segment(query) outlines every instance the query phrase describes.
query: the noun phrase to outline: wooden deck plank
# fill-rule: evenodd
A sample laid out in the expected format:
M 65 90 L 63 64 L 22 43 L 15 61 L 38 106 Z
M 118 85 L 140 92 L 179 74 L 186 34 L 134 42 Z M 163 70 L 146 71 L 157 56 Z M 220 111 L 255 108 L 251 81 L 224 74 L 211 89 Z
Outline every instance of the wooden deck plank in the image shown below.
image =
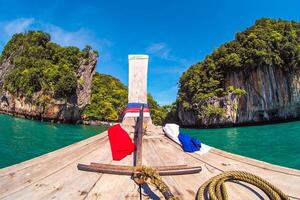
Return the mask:
M 86 197 L 87 200 L 94 200 L 103 199 L 108 200 L 113 199 L 111 200 L 118 199 L 134 199 L 138 200 L 139 198 L 138 186 L 135 183 L 131 178 L 130 176 L 123 176 L 107 174 L 103 174 L 99 180 L 97 180 L 97 181 Z M 111 164 L 118 165 L 128 165 L 133 166 L 133 154 L 132 154 L 119 161 L 111 161 Z M 129 134 L 129 135 L 133 140 L 133 133 L 134 129 L 132 127 L 126 126 L 122 126 Z M 110 146 L 108 149 L 110 150 Z
M 261 177 L 265 179 L 278 187 L 287 194 L 291 197 L 296 198 L 300 197 L 300 180 L 298 174 L 299 170 L 292 169 L 290 174 L 285 167 L 282 167 L 282 172 L 280 166 L 273 165 L 268 163 L 264 166 L 263 164 L 266 162 L 259 161 L 245 157 L 232 154 L 226 154 L 228 153 L 214 148 L 211 152 L 208 153 L 201 156 L 195 153 L 191 154 L 191 155 L 196 157 L 202 161 L 204 161 L 211 166 L 213 166 L 223 171 L 238 170 L 246 171 L 252 173 Z M 181 147 L 175 146 L 179 149 Z M 232 157 L 230 156 L 235 155 Z
M 264 169 L 267 169 L 276 172 L 290 174 L 288 175 L 300 176 L 300 170 L 289 168 L 272 164 L 262 161 L 239 155 L 228 152 L 223 151 L 215 148 L 212 148 L 211 153 L 219 155 L 225 158 L 230 158 L 228 159 L 234 160 L 245 163 L 246 164 Z
M 110 163 L 124 165 L 133 165 L 133 156 L 128 156 L 121 161 L 112 161 L 109 142 L 107 139 L 107 133 L 104 133 L 64 148 L 25 162 L 0 170 L 0 199 L 139 199 L 138 187 L 129 176 L 122 176 L 96 173 L 81 171 L 77 170 L 76 166 L 78 162 L 87 164 L 94 162 Z M 202 171 L 198 174 L 174 176 L 167 176 L 163 178 L 174 194 L 179 196 L 183 199 L 193 199 L 198 188 L 203 183 L 211 177 L 224 171 L 233 170 L 242 170 L 250 172 L 262 177 L 270 181 L 292 197 L 292 199 L 299 199 L 300 193 L 300 171 L 298 170 L 277 166 L 245 157 L 232 154 L 217 149 L 213 149 L 208 153 L 201 156 L 199 154 L 183 152 L 180 146 L 176 144 L 164 136 L 161 127 L 153 127 L 149 126 L 143 142 L 143 164 L 150 166 L 159 165 L 172 165 L 185 164 L 202 167 Z M 228 189 L 229 195 L 234 197 L 234 199 L 259 199 L 260 194 L 262 199 L 265 197 L 261 191 L 253 186 L 228 183 Z M 158 199 L 163 196 L 151 186 L 146 186 L 144 191 Z M 122 127 L 128 130 L 133 131 L 133 127 Z M 133 137 L 132 132 L 129 136 Z
M 192 165 L 195 163 L 187 162 L 185 158 L 181 156 L 181 152 L 173 152 L 171 148 L 170 151 L 172 151 L 173 155 L 171 157 L 169 153 L 168 159 L 167 157 L 166 159 L 167 155 L 162 155 L 166 153 L 165 148 L 167 147 L 162 145 L 161 146 L 162 140 L 163 139 L 149 139 L 147 143 L 148 148 L 152 155 L 153 154 L 157 156 L 153 157 L 149 157 L 148 159 L 151 160 L 151 163 L 155 163 L 158 159 L 161 162 L 158 164 L 165 166 L 170 165 L 183 164 L 187 164 Z M 165 176 L 164 175 L 163 180 L 169 187 L 172 193 L 176 196 L 178 196 L 182 198 L 182 200 L 184 196 L 187 199 L 192 199 L 191 194 L 188 193 L 188 195 L 184 195 L 183 191 L 178 188 L 180 188 L 182 183 L 178 183 L 176 180 L 176 176 Z M 191 175 L 183 175 L 181 177 L 191 178 Z
M 123 176 L 115 175 L 103 174 L 101 178 L 101 179 L 98 180 L 96 184 L 93 188 L 89 193 L 86 199 L 96 200 L 101 199 L 105 200 L 124 199 L 139 199 L 138 187 L 130 177 L 131 176 Z
M 73 162 L 68 162 L 68 164 L 61 168 L 57 168 L 57 171 L 48 175 L 37 181 L 32 183 L 26 187 L 13 193 L 5 198 L 3 199 L 84 199 L 92 187 L 100 177 L 102 175 L 98 173 L 89 173 L 82 171 L 77 170 L 77 163 L 88 163 L 92 160 L 96 162 L 102 162 L 107 163 L 111 162 L 111 158 L 109 145 L 107 141 L 103 142 L 97 140 L 90 143 L 89 147 L 91 151 L 86 154 L 82 157 L 72 161 Z
M 63 155 L 72 154 L 72 151 L 76 150 L 79 148 L 83 147 L 96 140 L 99 140 L 106 137 L 107 133 L 107 131 L 106 131 L 99 134 L 89 138 L 81 141 L 62 148 L 48 153 L 29 160 L 20 163 L 4 168 L 0 169 L 0 177 L 7 175 L 8 175 L 13 172 L 20 171 L 24 169 L 35 165 L 39 165 L 42 162 L 52 162 L 51 159 L 55 159 L 60 156 Z
M 122 199 L 139 199 L 138 187 L 135 183 L 131 178 L 130 176 L 124 176 L 107 174 L 103 174 L 99 180 L 96 183 L 88 194 L 86 198 L 87 200 L 89 199 L 94 200 L 103 199 L 107 200 Z M 118 165 L 128 165 L 133 166 L 133 154 L 126 157 L 120 161 L 112 161 L 111 164 Z
M 204 159 L 211 164 L 220 168 L 225 171 L 234 170 L 239 170 L 246 171 L 259 176 L 263 178 L 273 184 L 279 188 L 288 195 L 292 197 L 300 197 L 300 177 L 291 174 L 283 173 L 279 171 L 274 171 L 269 165 L 264 168 L 262 168 L 260 164 L 260 166 L 256 166 L 254 162 L 252 166 L 244 162 L 242 158 L 239 160 L 241 161 L 237 160 L 230 159 L 230 156 L 226 157 L 216 154 L 212 153 L 208 153 L 208 154 L 203 156 L 203 160 Z
M 186 156 L 186 154 L 181 150 L 176 152 L 176 149 L 165 140 L 164 139 L 160 141 L 161 145 L 157 142 L 153 144 L 159 152 L 159 156 L 162 156 L 163 160 L 167 161 L 169 163 L 171 160 L 171 163 L 175 162 L 178 157 L 185 159 L 185 162 L 191 165 L 201 165 L 203 170 L 199 174 L 195 174 L 180 176 L 173 176 L 170 183 L 167 179 L 165 183 L 172 185 L 171 190 L 173 189 L 175 193 L 179 193 L 180 199 L 193 199 L 195 196 L 199 187 L 207 180 L 212 177 L 222 172 L 216 168 L 208 168 L 205 166 L 206 164 L 190 156 Z M 240 199 L 246 199 L 244 198 L 255 199 L 259 199 L 260 196 L 267 197 L 261 192 L 259 192 L 259 196 L 256 194 L 249 192 L 249 189 L 243 186 L 237 185 L 233 183 L 229 189 L 229 194 L 239 194 Z M 174 151 L 179 157 L 170 156 Z M 161 147 L 164 146 L 164 148 Z M 239 198 L 234 198 L 237 199 Z
M 96 147 L 93 145 L 101 143 L 100 140 L 91 141 L 91 142 L 83 146 L 79 147 L 70 153 L 67 150 L 66 154 L 60 152 L 60 155 L 52 158 L 47 161 L 44 161 L 42 156 L 41 159 L 40 164 L 37 164 L 30 167 L 22 168 L 21 170 L 17 170 L 5 176 L 1 177 L 0 186 L 0 197 L 5 196 L 10 193 L 12 193 L 21 189 L 36 182 L 41 179 L 52 174 L 70 164 L 85 156 L 92 152 Z M 105 139 L 103 139 L 102 143 L 107 143 Z
M 280 166 L 276 166 L 268 163 L 266 166 L 262 166 L 264 162 L 236 155 L 231 160 L 231 155 L 224 151 L 218 150 L 214 148 L 211 152 L 208 153 L 201 156 L 194 153 L 189 155 L 191 155 L 210 165 L 215 167 L 223 171 L 237 170 L 241 170 L 249 172 L 257 175 L 267 180 L 279 188 L 291 197 L 296 198 L 300 197 L 300 180 L 297 174 L 297 170 L 292 169 L 290 174 L 288 173 L 287 168 L 283 167 L 282 172 Z M 225 152 L 220 155 L 216 154 L 215 151 L 219 152 Z M 226 157 L 223 156 L 225 153 Z

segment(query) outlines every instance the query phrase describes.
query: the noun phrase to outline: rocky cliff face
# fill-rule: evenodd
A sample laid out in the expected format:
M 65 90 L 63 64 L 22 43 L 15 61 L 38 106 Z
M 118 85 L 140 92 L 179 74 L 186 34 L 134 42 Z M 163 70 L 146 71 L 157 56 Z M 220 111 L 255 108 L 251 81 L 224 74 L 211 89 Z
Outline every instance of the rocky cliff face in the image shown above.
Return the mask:
M 90 51 L 88 58 L 81 60 L 80 65 L 76 73 L 77 77 L 77 84 L 76 93 L 70 99 L 70 101 L 54 99 L 55 98 L 44 98 L 43 101 L 38 104 L 35 102 L 40 101 L 41 93 L 35 93 L 31 99 L 29 100 L 22 95 L 14 94 L 4 90 L 0 91 L 0 112 L 24 117 L 50 121 L 60 121 L 70 123 L 78 122 L 81 118 L 81 114 L 84 109 L 89 102 L 90 98 L 92 78 L 94 74 L 97 60 L 97 56 L 94 52 Z M 2 82 L 4 78 L 15 66 L 9 61 L 12 59 L 5 59 L 0 66 L 0 86 L 2 86 Z
M 246 70 L 238 72 L 234 72 L 227 74 L 225 81 L 225 87 L 232 86 L 236 88 L 245 88 L 246 94 L 240 97 L 232 93 L 222 97 L 213 97 L 202 103 L 219 107 L 224 109 L 224 114 L 221 116 L 216 116 L 204 117 L 201 121 L 197 117 L 198 113 L 195 111 L 184 111 L 180 105 L 178 108 L 178 115 L 181 121 L 182 125 L 189 126 L 223 126 L 241 124 L 259 123 L 293 119 L 300 117 L 300 70 L 296 71 L 286 71 L 278 67 L 266 66 L 250 70 Z
M 14 67 L 14 65 L 9 61 L 11 61 L 11 57 L 4 59 L 2 63 L 0 65 L 0 88 L 2 88 L 3 82 L 5 77 Z
M 300 118 L 300 22 L 263 18 L 258 20 L 251 26 L 243 31 L 236 34 L 234 40 L 225 43 L 216 49 L 203 60 L 191 66 L 187 71 L 183 73 L 179 81 L 179 88 L 177 101 L 177 113 L 179 118 L 183 125 L 190 126 L 223 126 L 240 124 L 261 123 L 295 119 Z
M 300 71 L 285 71 L 277 67 L 265 66 L 249 72 L 243 71 L 229 74 L 226 80 L 228 85 L 245 88 L 247 95 L 245 95 L 239 99 L 237 113 L 236 122 L 239 123 L 255 122 L 295 118 L 300 116 Z
M 76 104 L 80 110 L 83 110 L 90 101 L 91 93 L 91 88 L 93 75 L 95 74 L 96 65 L 97 61 L 97 56 L 96 54 L 91 52 L 88 59 L 86 59 L 82 60 L 79 68 L 77 71 L 77 79 L 78 79 L 76 91 Z
M 180 124 L 184 126 L 195 126 L 214 127 L 225 126 L 238 123 L 237 121 L 238 117 L 237 106 L 239 102 L 239 97 L 235 94 L 231 93 L 227 95 L 222 97 L 212 97 L 205 101 L 199 102 L 202 106 L 211 106 L 216 107 L 222 109 L 223 113 L 222 115 L 217 115 L 213 114 L 204 116 L 202 112 L 207 112 L 200 108 L 200 110 L 198 105 L 194 105 L 194 109 L 186 111 L 181 105 L 177 105 L 177 113 Z

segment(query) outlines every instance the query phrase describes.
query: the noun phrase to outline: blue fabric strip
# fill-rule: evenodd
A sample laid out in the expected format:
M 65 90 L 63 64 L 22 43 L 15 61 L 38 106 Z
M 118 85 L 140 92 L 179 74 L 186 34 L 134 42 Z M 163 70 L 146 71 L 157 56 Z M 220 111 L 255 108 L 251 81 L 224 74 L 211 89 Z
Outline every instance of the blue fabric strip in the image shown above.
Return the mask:
M 148 108 L 148 104 L 140 103 L 128 103 L 127 108 L 136 108 L 137 107 L 138 108 L 142 106 L 143 104 L 145 108 Z
M 192 152 L 199 151 L 201 147 L 201 141 L 195 138 L 191 138 L 188 134 L 179 133 L 178 138 L 182 145 L 183 150 L 186 152 Z

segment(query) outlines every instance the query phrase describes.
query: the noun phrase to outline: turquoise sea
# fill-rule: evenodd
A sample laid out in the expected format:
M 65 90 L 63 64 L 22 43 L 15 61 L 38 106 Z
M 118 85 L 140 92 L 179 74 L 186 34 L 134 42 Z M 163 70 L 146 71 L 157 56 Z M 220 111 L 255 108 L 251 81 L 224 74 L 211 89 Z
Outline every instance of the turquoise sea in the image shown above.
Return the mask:
M 275 164 L 292 168 L 300 169 L 300 120 L 295 122 L 281 123 L 277 124 L 253 126 L 229 128 L 211 129 L 182 129 L 182 132 L 188 133 L 192 136 L 199 138 L 204 143 L 226 151 L 245 156 L 268 162 Z
M 267 125 L 230 128 L 214 129 L 182 129 L 182 131 L 190 134 L 198 138 L 203 142 L 214 147 L 238 154 L 269 162 L 275 164 L 300 169 L 300 121 L 295 122 Z M 12 165 L 35 157 L 60 148 L 100 133 L 104 131 L 107 127 L 99 126 L 87 126 L 79 125 L 57 124 L 28 120 L 0 114 L 0 168 Z
M 8 166 L 30 159 L 55 150 L 79 141 L 95 135 L 104 131 L 107 128 L 103 126 L 88 126 L 80 125 L 58 124 L 28 120 L 0 114 L 0 168 Z

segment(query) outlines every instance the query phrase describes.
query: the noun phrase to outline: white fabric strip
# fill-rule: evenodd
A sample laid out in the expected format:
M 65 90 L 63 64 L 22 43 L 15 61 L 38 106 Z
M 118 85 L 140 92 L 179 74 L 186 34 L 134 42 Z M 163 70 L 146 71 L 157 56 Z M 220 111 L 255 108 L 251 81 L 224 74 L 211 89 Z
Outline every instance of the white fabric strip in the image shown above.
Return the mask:
M 134 113 L 128 112 L 130 113 L 126 113 L 124 116 L 124 118 L 129 117 L 139 117 L 139 113 Z M 144 112 L 144 117 L 150 117 L 150 113 L 148 112 Z
M 178 144 L 181 145 L 181 144 L 178 138 L 179 132 L 179 126 L 176 124 L 166 124 L 163 128 L 164 131 L 167 136 L 172 140 Z M 203 143 L 201 143 L 201 147 L 199 151 L 193 152 L 200 155 L 204 155 L 206 153 L 210 151 L 211 147 Z

